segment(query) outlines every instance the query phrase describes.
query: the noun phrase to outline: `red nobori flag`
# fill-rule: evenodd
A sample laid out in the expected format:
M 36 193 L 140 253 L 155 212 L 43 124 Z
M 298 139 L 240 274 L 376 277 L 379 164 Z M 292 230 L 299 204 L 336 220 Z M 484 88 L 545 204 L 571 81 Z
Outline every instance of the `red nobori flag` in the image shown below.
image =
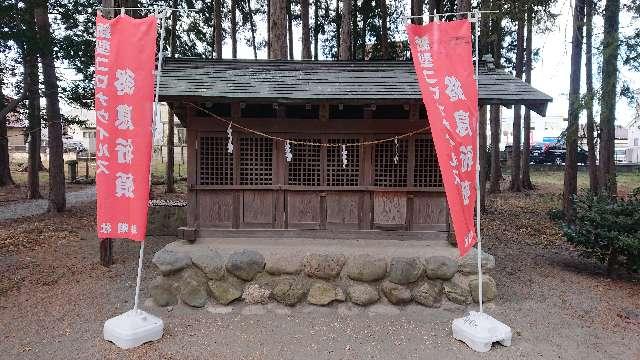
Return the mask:
M 432 135 L 436 150 L 458 246 L 461 257 L 477 242 L 474 220 L 474 211 L 476 196 L 476 173 L 478 96 L 472 57 L 471 34 L 471 25 L 467 19 L 449 22 L 435 22 L 425 25 L 407 25 L 407 29 L 410 47 L 424 103 L 426 107 Z
M 96 16 L 95 80 L 96 140 L 97 231 L 99 238 L 128 238 L 139 241 L 144 240 L 146 230 L 150 182 L 149 177 L 152 140 L 152 109 L 154 97 L 154 75 L 156 44 L 156 27 L 157 19 L 153 16 L 142 19 L 135 19 L 125 15 L 121 15 L 111 20 Z

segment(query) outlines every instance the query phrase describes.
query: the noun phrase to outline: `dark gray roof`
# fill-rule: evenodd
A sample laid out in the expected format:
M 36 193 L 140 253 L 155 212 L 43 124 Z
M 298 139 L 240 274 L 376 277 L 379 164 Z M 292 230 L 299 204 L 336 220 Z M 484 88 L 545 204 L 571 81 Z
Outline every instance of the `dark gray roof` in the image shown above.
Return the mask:
M 168 58 L 164 61 L 159 93 L 161 101 L 197 100 L 201 98 L 226 100 L 289 102 L 321 102 L 332 101 L 345 103 L 352 102 L 360 103 L 373 102 L 420 101 L 421 97 L 413 64 L 407 61 L 382 62 L 304 61 L 260 60 L 222 60 L 179 58 Z M 481 104 L 524 105 L 539 114 L 544 115 L 548 104 L 552 98 L 502 70 L 490 70 L 481 63 L 479 81 L 479 100 Z

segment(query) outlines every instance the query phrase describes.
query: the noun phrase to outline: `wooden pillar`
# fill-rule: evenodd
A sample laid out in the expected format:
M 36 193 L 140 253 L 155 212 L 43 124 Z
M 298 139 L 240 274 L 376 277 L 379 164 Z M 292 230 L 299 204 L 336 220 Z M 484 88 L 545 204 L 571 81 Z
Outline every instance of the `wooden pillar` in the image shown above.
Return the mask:
M 322 192 L 321 194 L 320 192 L 320 230 L 326 230 L 327 228 L 327 194 L 326 192 Z
M 413 219 L 414 207 L 415 195 L 413 194 L 408 194 L 407 196 L 406 209 L 406 219 L 405 223 L 406 227 L 406 230 L 409 231 L 413 230 Z
M 102 266 L 106 267 L 110 267 L 113 263 L 113 249 L 112 251 L 113 244 L 113 240 L 110 238 L 100 239 L 100 262 Z

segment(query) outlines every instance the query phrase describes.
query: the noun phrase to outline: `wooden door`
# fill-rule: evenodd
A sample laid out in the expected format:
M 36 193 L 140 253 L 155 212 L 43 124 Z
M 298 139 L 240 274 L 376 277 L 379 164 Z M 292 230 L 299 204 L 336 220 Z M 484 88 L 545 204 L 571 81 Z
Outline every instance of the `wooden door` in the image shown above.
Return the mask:
M 407 196 L 405 192 L 393 192 L 381 191 L 379 192 L 374 192 L 374 227 L 378 229 L 395 230 L 400 230 L 405 229 L 406 225 Z

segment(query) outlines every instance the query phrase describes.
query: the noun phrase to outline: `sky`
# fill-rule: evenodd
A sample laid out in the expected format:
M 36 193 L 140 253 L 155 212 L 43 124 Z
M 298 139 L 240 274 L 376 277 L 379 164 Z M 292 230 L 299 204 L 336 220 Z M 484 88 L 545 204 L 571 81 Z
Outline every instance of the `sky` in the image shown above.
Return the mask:
M 532 75 L 532 85 L 538 89 L 553 97 L 553 102 L 549 105 L 545 120 L 532 112 L 532 123 L 536 128 L 533 137 L 533 141 L 541 141 L 543 136 L 549 136 L 565 127 L 563 119 L 567 117 L 571 46 L 572 24 L 572 0 L 558 0 L 553 12 L 559 14 L 553 31 L 543 34 L 534 33 L 533 40 L 533 47 L 540 49 L 539 61 L 535 63 Z M 625 99 L 618 99 L 616 123 L 625 127 L 636 115 L 636 108 L 629 105 Z M 640 75 L 621 67 L 619 77 L 629 82 L 633 88 L 640 89 Z M 253 59 L 252 48 L 242 39 L 238 40 L 238 58 Z M 598 16 L 594 18 L 594 46 L 599 46 L 602 33 L 602 18 Z M 301 47 L 301 30 L 299 24 L 294 29 L 294 53 L 296 58 L 300 59 Z M 601 56 L 599 52 L 594 52 L 594 87 L 599 88 L 599 66 Z M 623 13 L 620 20 L 622 33 L 632 30 L 631 24 L 633 20 L 630 14 Z M 513 110 L 503 109 L 502 115 L 503 121 L 503 130 L 510 127 Z M 230 41 L 224 41 L 223 58 L 231 58 L 231 48 Z M 266 34 L 266 24 L 262 21 L 258 21 L 258 34 Z M 266 49 L 258 51 L 258 58 L 267 58 Z M 585 90 L 583 65 L 581 92 Z M 549 123 L 553 129 L 546 132 L 542 131 Z M 600 118 L 596 103 L 595 115 L 596 121 Z M 409 1 L 404 13 L 409 13 Z M 580 122 L 586 121 L 584 112 Z

